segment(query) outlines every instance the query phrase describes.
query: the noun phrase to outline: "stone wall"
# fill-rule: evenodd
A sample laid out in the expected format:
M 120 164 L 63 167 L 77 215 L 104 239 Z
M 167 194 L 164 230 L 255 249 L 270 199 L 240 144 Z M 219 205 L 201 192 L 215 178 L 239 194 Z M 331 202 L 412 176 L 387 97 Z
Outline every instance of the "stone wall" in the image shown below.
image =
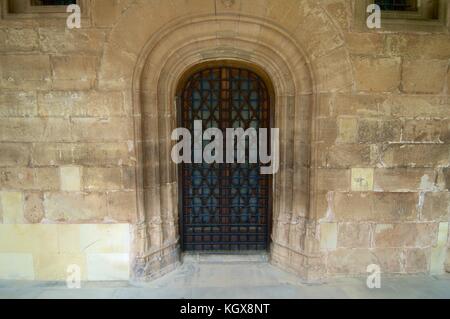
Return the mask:
M 216 50 L 197 53 L 198 60 L 230 55 L 245 32 L 251 34 L 267 47 L 242 44 L 250 53 L 238 52 L 241 59 L 275 50 L 290 61 L 306 61 L 300 66 L 279 71 L 284 76 L 295 74 L 286 95 L 304 105 L 303 95 L 312 94 L 314 102 L 311 113 L 295 112 L 295 121 L 309 124 L 294 124 L 297 141 L 311 140 L 310 146 L 290 148 L 294 152 L 312 154 L 297 167 L 292 163 L 279 177 L 280 185 L 290 185 L 290 205 L 284 196 L 274 215 L 274 263 L 303 275 L 303 268 L 314 268 L 319 277 L 365 273 L 368 264 L 378 264 L 385 273 L 442 273 L 448 259 L 450 208 L 450 37 L 448 33 L 415 33 L 407 30 L 371 32 L 353 29 L 353 0 L 235 0 L 175 0 L 169 1 L 93 0 L 80 30 L 67 30 L 64 18 L 35 17 L 31 19 L 8 16 L 0 20 L 0 245 L 0 278 L 62 279 L 67 263 L 82 263 L 86 279 L 98 279 L 95 274 L 106 264 L 117 265 L 118 273 L 107 278 L 124 278 L 124 264 L 132 263 L 137 251 L 158 252 L 156 269 L 167 267 L 161 259 L 168 242 L 177 240 L 177 234 L 161 224 L 177 225 L 177 218 L 166 220 L 158 215 L 176 214 L 176 196 L 168 195 L 172 202 L 143 196 L 143 190 L 163 192 L 162 182 L 177 186 L 171 181 L 165 181 L 163 151 L 154 148 L 169 136 L 141 143 L 139 125 L 150 132 L 158 116 L 136 112 L 136 101 L 144 103 L 158 97 L 157 104 L 166 97 L 159 86 L 147 87 L 139 99 L 135 98 L 134 78 L 147 43 L 166 31 L 171 22 L 186 17 L 229 17 L 230 21 L 216 21 Z M 144 72 L 142 83 L 161 83 L 172 74 Z M 145 156 L 159 159 L 149 167 L 145 166 L 138 149 L 143 143 Z M 283 38 L 261 27 L 274 25 L 286 34 Z M 192 21 L 192 34 L 207 37 L 207 30 L 198 28 Z M 162 50 L 153 50 L 155 61 L 170 55 Z M 89 248 L 97 239 L 109 247 Z M 143 213 L 152 221 L 143 231 Z M 292 129 L 280 121 L 282 133 Z M 282 78 L 273 76 L 273 85 L 277 87 Z M 150 238 L 154 243 L 140 242 L 136 238 Z M 45 267 L 56 258 L 56 269 Z M 63 247 L 74 243 L 77 248 L 67 251 Z M 306 199 L 295 199 L 294 193 L 302 193 Z M 128 225 L 132 225 L 131 239 L 127 237 Z M 144 173 L 146 187 L 138 182 Z M 259 19 L 260 23 L 248 21 L 243 17 Z M 299 50 L 291 50 L 286 38 Z M 312 69 L 310 82 L 305 69 Z M 159 115 L 163 118 L 168 113 L 163 109 Z M 190 49 L 196 50 L 202 46 L 198 43 Z M 151 60 L 145 68 L 153 68 Z

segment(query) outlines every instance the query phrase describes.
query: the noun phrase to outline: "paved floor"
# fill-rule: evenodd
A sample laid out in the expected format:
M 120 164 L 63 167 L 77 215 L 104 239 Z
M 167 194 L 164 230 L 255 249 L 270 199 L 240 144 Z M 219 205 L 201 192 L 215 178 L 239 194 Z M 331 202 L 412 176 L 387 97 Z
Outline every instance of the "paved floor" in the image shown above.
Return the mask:
M 186 260 L 180 268 L 164 277 L 152 282 L 138 287 L 125 282 L 96 282 L 83 283 L 81 289 L 67 289 L 63 283 L 49 282 L 32 282 L 0 281 L 0 299 L 23 298 L 53 299 L 90 298 L 100 299 L 105 298 L 164 298 L 177 299 L 186 298 L 193 299 L 236 298 L 241 299 L 264 298 L 273 298 L 277 299 L 288 298 L 403 298 L 443 298 L 450 299 L 450 275 L 438 276 L 400 276 L 382 277 L 380 289 L 368 289 L 366 285 L 366 278 L 348 278 L 334 279 L 325 284 L 315 285 L 309 285 L 301 282 L 297 277 L 282 271 L 261 260 L 245 261 L 234 260 L 220 261 L 221 256 L 218 260 Z

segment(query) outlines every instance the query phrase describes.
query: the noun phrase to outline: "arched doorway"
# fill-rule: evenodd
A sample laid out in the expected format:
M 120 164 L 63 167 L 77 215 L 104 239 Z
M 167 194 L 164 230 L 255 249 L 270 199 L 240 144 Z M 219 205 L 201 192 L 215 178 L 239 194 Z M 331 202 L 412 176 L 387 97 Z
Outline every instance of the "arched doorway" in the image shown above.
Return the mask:
M 191 144 L 192 163 L 183 163 L 179 165 L 179 201 L 181 246 L 183 251 L 192 252 L 223 252 L 232 253 L 268 250 L 270 234 L 272 181 L 272 176 L 260 173 L 261 163 L 259 156 L 256 161 L 251 159 L 250 152 L 258 153 L 258 142 L 251 137 L 258 138 L 259 129 L 266 129 L 270 132 L 272 122 L 271 109 L 271 96 L 269 87 L 266 83 L 268 78 L 250 66 L 229 61 L 221 61 L 216 63 L 208 63 L 194 67 L 181 81 L 178 92 L 178 122 L 180 127 L 188 128 L 195 140 L 195 122 L 200 123 L 203 132 L 211 128 L 217 128 L 222 132 L 220 150 L 216 161 L 207 163 L 204 158 L 199 161 L 195 159 L 195 143 Z M 227 129 L 239 129 L 247 135 L 239 142 L 239 138 L 228 134 Z M 211 141 L 218 142 L 218 136 L 206 139 L 203 135 L 200 146 L 202 153 Z M 245 155 L 239 159 L 238 145 L 242 145 L 244 140 Z M 228 154 L 230 141 L 234 154 Z M 270 136 L 265 142 L 270 149 Z

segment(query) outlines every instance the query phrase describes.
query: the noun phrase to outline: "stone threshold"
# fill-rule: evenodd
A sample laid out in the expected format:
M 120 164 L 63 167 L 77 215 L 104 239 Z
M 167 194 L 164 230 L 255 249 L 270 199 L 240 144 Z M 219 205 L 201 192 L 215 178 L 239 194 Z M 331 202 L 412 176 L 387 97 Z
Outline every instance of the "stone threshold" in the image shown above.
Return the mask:
M 196 253 L 188 252 L 182 254 L 182 262 L 185 263 L 267 263 L 269 260 L 269 254 L 266 252 L 256 252 L 234 253 Z

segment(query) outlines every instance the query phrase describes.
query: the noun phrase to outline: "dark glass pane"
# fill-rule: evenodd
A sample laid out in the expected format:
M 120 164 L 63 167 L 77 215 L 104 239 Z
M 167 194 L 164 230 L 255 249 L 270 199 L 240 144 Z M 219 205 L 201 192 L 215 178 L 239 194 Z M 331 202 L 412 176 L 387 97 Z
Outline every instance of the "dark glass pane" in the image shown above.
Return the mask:
M 395 11 L 417 11 L 418 9 L 418 1 L 416 0 L 375 0 L 375 4 L 379 5 L 380 6 L 382 10 Z
M 50 6 L 65 5 L 76 4 L 76 0 L 32 0 L 31 3 L 32 6 Z

